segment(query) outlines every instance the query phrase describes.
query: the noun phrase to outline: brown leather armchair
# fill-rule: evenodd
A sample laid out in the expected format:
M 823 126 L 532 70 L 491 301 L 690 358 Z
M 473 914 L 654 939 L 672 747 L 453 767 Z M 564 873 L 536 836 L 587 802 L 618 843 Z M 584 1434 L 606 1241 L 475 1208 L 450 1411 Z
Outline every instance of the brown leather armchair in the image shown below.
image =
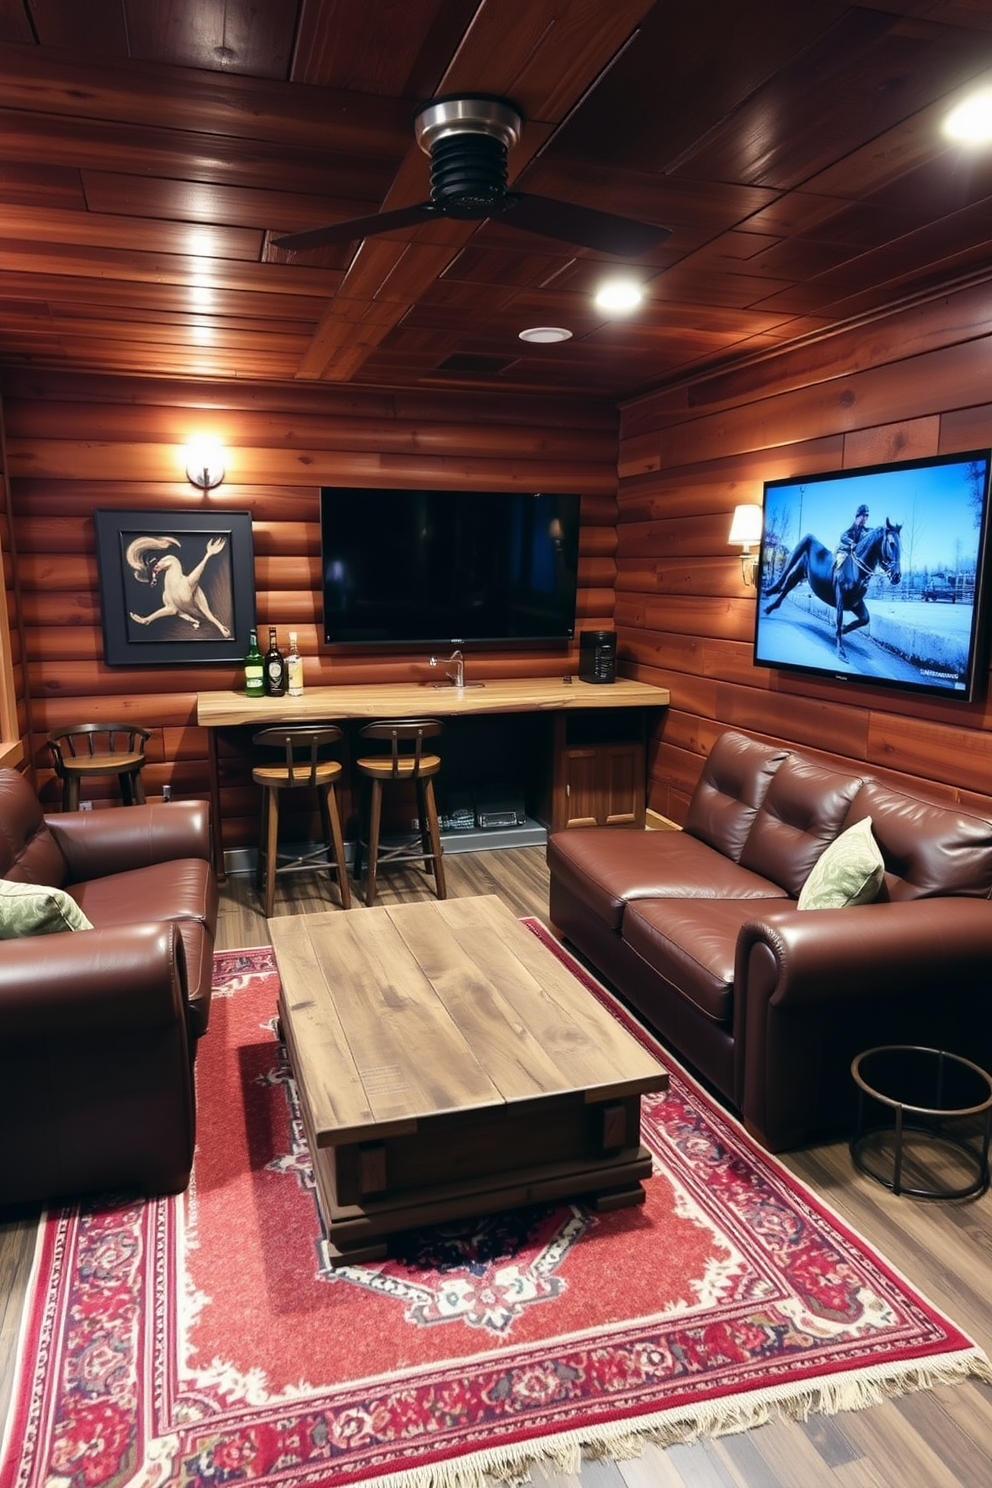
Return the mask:
M 14 770 L 0 770 L 0 879 L 65 890 L 93 928 L 0 941 L 0 1204 L 18 1204 L 96 1190 L 138 1189 L 150 1193 L 180 1192 L 189 1180 L 195 1133 L 193 1065 L 197 1040 L 207 1030 L 218 897 L 211 861 L 208 808 L 201 802 L 186 802 L 45 815 L 29 783 Z

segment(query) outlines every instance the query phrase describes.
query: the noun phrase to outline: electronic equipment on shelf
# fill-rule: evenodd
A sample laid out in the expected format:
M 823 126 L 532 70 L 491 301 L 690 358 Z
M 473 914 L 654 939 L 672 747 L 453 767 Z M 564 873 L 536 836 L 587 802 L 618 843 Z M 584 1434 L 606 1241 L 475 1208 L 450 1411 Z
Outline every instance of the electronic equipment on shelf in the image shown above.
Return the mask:
M 525 820 L 524 797 L 514 792 L 509 793 L 494 791 L 477 793 L 475 805 L 476 826 L 480 829 L 516 826 L 522 825 Z
M 613 683 L 616 678 L 616 634 L 610 631 L 580 631 L 579 679 L 594 683 Z

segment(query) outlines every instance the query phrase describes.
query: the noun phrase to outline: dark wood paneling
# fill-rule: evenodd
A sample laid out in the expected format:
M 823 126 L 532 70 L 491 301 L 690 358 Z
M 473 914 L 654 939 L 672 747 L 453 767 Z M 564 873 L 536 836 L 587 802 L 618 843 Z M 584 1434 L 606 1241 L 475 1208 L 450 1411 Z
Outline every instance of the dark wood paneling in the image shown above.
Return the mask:
M 896 303 L 924 302 L 967 274 L 979 285 L 971 325 L 987 317 L 992 180 L 989 156 L 951 146 L 939 127 L 945 110 L 992 65 L 992 29 L 982 4 L 831 0 L 710 0 L 692 6 L 637 0 L 218 0 L 7 0 L 0 8 L 0 91 L 4 103 L 0 166 L 0 343 L 7 364 L 147 376 L 306 380 L 396 388 L 513 388 L 519 393 L 621 398 L 710 368 L 713 379 L 693 385 L 702 409 L 727 393 L 720 379 L 763 375 L 769 353 L 790 342 L 846 376 L 866 317 L 885 317 Z M 670 227 L 671 236 L 631 265 L 648 292 L 637 314 L 611 319 L 592 303 L 594 288 L 618 266 L 614 256 L 518 229 L 511 213 L 480 222 L 431 218 L 408 230 L 304 253 L 275 248 L 280 234 L 426 201 L 430 166 L 413 138 L 412 110 L 431 95 L 483 91 L 513 98 L 523 113 L 523 133 L 508 155 L 513 188 Z M 563 324 L 573 339 L 555 347 L 522 345 L 522 328 Z
M 9 765 L 19 764 L 19 749 L 26 749 L 31 727 L 31 706 L 25 669 L 23 639 L 18 623 L 19 595 L 17 551 L 14 537 L 8 461 L 6 450 L 6 427 L 0 402 L 0 548 L 2 555 L 3 610 L 0 614 L 0 643 L 9 651 L 9 680 L 5 675 L 2 704 L 4 745 L 13 746 L 14 753 L 7 756 Z
M 321 646 L 318 486 L 346 482 L 360 470 L 362 483 L 571 490 L 581 495 L 578 616 L 588 629 L 612 626 L 616 569 L 616 412 L 607 406 L 551 399 L 543 413 L 532 401 L 497 395 L 389 396 L 278 386 L 265 390 L 158 381 L 137 384 L 43 375 L 29 382 L 14 374 L 0 381 L 8 420 L 14 537 L 19 546 L 17 614 L 27 687 L 34 701 L 34 736 L 30 746 L 45 800 L 58 798 L 43 735 L 55 727 L 88 719 L 133 718 L 154 731 L 147 765 L 150 791 L 170 782 L 177 794 L 206 791 L 208 736 L 195 725 L 195 693 L 241 685 L 240 668 L 228 666 L 122 668 L 105 666 L 92 510 L 97 506 L 183 511 L 249 509 L 254 517 L 255 587 L 258 626 L 298 630 L 308 685 L 423 680 L 429 675 L 426 654 L 330 656 Z M 184 445 L 196 431 L 220 436 L 232 478 L 205 500 L 178 477 Z M 558 649 L 480 652 L 469 659 L 476 677 L 556 675 L 575 664 L 576 647 L 570 653 Z M 255 791 L 244 755 L 222 797 L 225 845 L 256 841 Z
M 634 676 L 670 687 L 673 705 L 660 725 L 650 759 L 651 807 L 681 822 L 701 757 L 724 728 L 732 727 L 819 752 L 933 796 L 992 813 L 992 703 L 909 697 L 888 689 L 838 684 L 751 664 L 755 591 L 743 589 L 736 552 L 726 543 L 730 512 L 737 501 L 760 501 L 762 479 L 992 444 L 992 407 L 985 400 L 989 326 L 976 337 L 967 321 L 976 291 L 965 289 L 925 308 L 894 317 L 884 330 L 843 335 L 845 369 L 823 349 L 806 361 L 795 349 L 738 374 L 685 385 L 680 399 L 666 393 L 638 401 L 622 413 L 615 619 L 619 651 Z M 676 409 L 697 409 L 718 393 L 720 410 L 690 417 Z M 905 334 L 904 356 L 899 355 L 899 329 Z

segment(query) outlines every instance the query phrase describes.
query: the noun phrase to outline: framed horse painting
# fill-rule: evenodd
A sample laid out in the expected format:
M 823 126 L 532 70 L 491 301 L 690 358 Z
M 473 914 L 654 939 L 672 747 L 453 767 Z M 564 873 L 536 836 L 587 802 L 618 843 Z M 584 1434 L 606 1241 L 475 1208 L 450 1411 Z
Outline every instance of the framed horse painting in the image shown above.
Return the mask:
M 255 622 L 254 575 L 251 513 L 247 512 L 192 513 L 99 509 L 94 512 L 105 660 L 108 665 L 198 665 L 243 661 Z

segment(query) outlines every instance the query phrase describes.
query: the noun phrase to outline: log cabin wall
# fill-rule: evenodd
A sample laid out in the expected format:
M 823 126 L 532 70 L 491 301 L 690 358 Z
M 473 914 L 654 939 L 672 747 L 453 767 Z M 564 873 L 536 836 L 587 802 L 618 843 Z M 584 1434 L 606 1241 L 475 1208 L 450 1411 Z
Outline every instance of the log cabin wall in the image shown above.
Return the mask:
M 49 730 L 75 722 L 121 718 L 152 729 L 144 781 L 151 797 L 168 782 L 176 796 L 207 794 L 209 743 L 195 721 L 196 694 L 243 685 L 240 668 L 227 665 L 119 667 L 104 664 L 93 509 L 101 507 L 165 510 L 248 510 L 252 513 L 257 617 L 260 633 L 275 625 L 285 646 L 289 628 L 297 630 L 307 686 L 421 680 L 428 676 L 426 654 L 331 656 L 321 643 L 318 493 L 321 484 L 543 489 L 581 494 L 578 627 L 612 628 L 615 578 L 617 413 L 611 406 L 590 401 L 463 393 L 395 393 L 294 385 L 266 386 L 16 372 L 0 370 L 20 597 L 11 613 L 20 638 L 33 717 L 23 723 L 40 794 L 50 808 L 60 800 L 44 737 Z M 257 799 L 245 750 L 229 741 L 221 746 L 223 847 L 232 848 L 257 842 Z M 468 651 L 470 676 L 552 676 L 575 666 L 575 650 Z M 210 434 L 225 446 L 225 482 L 205 497 L 185 480 L 183 451 L 190 439 Z M 113 799 L 109 784 L 96 804 Z
M 671 706 L 658 728 L 650 754 L 649 807 L 681 825 L 702 760 L 719 734 L 731 726 L 858 767 L 928 795 L 992 814 L 992 706 L 987 698 L 968 704 L 807 677 L 752 665 L 755 590 L 742 585 L 738 550 L 726 543 L 735 504 L 761 501 L 763 480 L 992 445 L 992 403 L 988 403 L 992 342 L 992 287 L 978 284 L 720 375 L 690 381 L 632 402 L 621 411 L 621 432 L 616 623 L 623 672 L 671 689 Z
M 23 760 L 31 730 L 31 715 L 20 630 L 16 622 L 19 606 L 18 567 L 14 543 L 3 410 L 0 402 L 0 554 L 2 558 L 4 598 L 4 608 L 0 613 L 0 648 L 5 650 L 9 659 L 9 692 L 4 688 L 0 703 L 0 718 L 4 740 L 12 745 L 11 753 L 5 755 L 5 764 L 23 768 Z

